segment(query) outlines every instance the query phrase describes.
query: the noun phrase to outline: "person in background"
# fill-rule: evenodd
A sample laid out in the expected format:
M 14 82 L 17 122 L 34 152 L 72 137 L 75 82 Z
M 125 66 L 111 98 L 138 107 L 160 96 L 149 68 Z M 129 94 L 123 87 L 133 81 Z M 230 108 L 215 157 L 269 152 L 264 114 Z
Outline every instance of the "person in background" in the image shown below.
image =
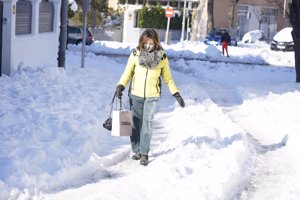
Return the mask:
M 150 144 L 153 128 L 152 123 L 159 99 L 161 91 L 161 77 L 164 82 L 181 107 L 185 107 L 185 103 L 180 94 L 178 89 L 175 84 L 171 74 L 168 59 L 161 46 L 158 34 L 154 29 L 146 29 L 140 37 L 138 45 L 129 57 L 126 67 L 117 85 L 116 91 L 116 95 L 119 99 L 129 81 L 130 81 L 129 93 L 130 105 L 133 115 L 133 126 L 132 135 L 130 138 L 132 150 L 134 154 L 131 159 L 140 160 L 140 164 L 146 166 L 148 163 L 148 154 L 150 150 Z
M 224 56 L 224 50 L 226 51 L 227 57 L 229 57 L 228 50 L 228 46 L 231 41 L 229 33 L 225 31 L 222 31 L 221 36 L 222 53 Z

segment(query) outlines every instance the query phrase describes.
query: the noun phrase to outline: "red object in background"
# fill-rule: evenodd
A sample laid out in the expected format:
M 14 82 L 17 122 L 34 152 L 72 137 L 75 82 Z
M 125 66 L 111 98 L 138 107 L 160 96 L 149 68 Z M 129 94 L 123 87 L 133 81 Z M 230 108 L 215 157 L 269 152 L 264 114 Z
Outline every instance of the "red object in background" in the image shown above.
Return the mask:
M 173 17 L 174 16 L 174 12 L 173 8 L 166 8 L 165 11 L 165 16 L 168 17 Z

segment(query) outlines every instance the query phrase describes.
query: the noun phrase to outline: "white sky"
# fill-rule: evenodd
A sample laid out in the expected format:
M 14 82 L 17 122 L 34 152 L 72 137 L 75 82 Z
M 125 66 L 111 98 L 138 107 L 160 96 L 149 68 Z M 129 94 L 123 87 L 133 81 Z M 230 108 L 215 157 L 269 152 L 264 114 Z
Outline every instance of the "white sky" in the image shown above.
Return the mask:
M 0 200 L 21 200 L 39 199 L 48 200 L 158 200 L 162 199 L 183 200 L 204 200 L 251 199 L 293 200 L 300 199 L 300 153 L 299 138 L 300 85 L 295 83 L 294 52 L 271 52 L 268 44 L 260 43 L 229 47 L 230 58 L 224 57 L 220 54 L 220 47 L 208 47 L 201 43 L 185 43 L 183 48 L 177 43 L 163 47 L 169 57 L 173 77 L 186 103 L 186 108 L 180 108 L 175 100 L 164 85 L 157 113 L 154 120 L 154 130 L 150 154 L 150 164 L 146 167 L 131 159 L 131 151 L 128 137 L 113 137 L 102 126 L 103 121 L 108 117 L 109 105 L 117 83 L 127 62 L 127 57 L 135 44 L 96 41 L 93 45 L 88 47 L 85 68 L 80 68 L 81 60 L 80 46 L 70 46 L 67 53 L 66 71 L 53 66 L 28 66 L 15 71 L 10 77 L 3 75 L 0 80 Z M 94 55 L 109 52 L 110 56 Z M 128 100 L 124 94 L 126 105 Z

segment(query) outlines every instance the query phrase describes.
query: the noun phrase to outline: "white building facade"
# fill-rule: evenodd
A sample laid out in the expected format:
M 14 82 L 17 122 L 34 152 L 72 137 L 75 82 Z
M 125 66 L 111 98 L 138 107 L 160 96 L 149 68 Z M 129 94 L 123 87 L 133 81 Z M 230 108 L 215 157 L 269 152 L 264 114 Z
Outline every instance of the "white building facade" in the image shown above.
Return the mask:
M 57 66 L 57 59 L 58 55 L 60 14 L 61 0 L 0 0 L 0 12 L 1 22 L 0 33 L 1 47 L 0 57 L 1 61 L 0 64 L 1 74 L 9 75 L 12 72 L 23 66 L 33 66 L 52 65 Z

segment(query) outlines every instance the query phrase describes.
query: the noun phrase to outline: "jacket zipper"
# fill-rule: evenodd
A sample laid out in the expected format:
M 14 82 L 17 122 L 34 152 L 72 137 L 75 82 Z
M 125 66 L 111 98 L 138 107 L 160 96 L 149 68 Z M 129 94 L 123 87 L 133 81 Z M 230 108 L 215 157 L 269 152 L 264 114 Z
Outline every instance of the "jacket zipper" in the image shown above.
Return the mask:
M 144 98 L 146 98 L 146 84 L 148 72 L 148 68 L 147 68 L 145 80 L 144 89 Z
M 134 75 L 131 80 L 129 90 L 131 94 L 134 90 L 133 88 L 134 88 L 135 79 Z
M 159 92 L 159 79 L 158 77 L 156 86 L 157 92 L 158 94 Z

